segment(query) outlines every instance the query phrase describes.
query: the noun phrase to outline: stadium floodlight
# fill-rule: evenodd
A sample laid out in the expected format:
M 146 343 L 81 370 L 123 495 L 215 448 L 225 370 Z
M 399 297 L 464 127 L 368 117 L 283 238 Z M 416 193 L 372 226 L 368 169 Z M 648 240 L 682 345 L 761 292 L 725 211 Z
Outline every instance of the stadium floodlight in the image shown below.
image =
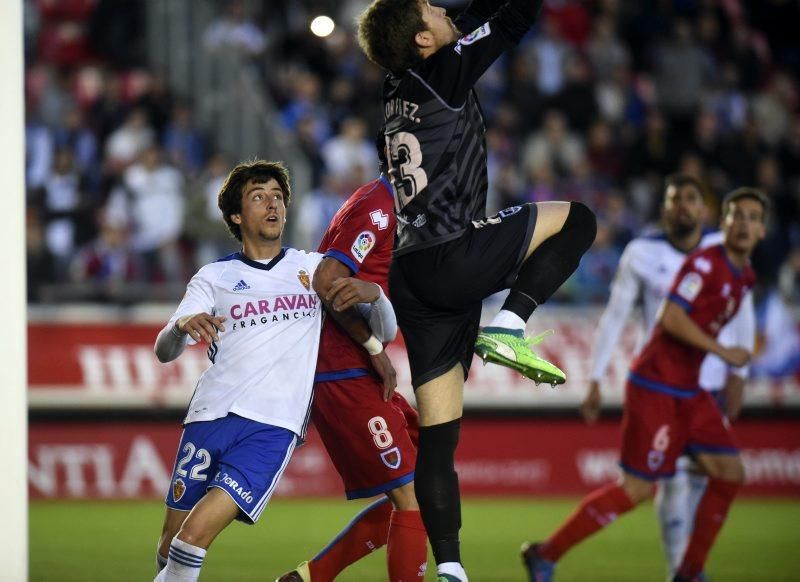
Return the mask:
M 319 37 L 327 37 L 335 30 L 335 22 L 329 16 L 321 15 L 313 19 L 310 25 L 310 29 L 313 34 Z

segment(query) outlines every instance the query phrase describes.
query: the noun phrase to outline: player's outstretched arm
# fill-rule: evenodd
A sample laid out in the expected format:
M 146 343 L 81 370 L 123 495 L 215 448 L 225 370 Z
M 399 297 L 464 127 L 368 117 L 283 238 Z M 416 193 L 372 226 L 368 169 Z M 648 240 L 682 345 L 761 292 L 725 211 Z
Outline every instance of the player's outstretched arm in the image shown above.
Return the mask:
M 359 303 L 357 307 L 362 315 L 367 321 L 374 335 L 384 344 L 393 341 L 396 337 L 398 328 L 396 316 L 391 303 L 380 288 L 380 297 L 375 301 L 369 304 Z
M 745 379 L 736 374 L 732 373 L 727 376 L 725 385 L 723 389 L 724 393 L 725 413 L 726 417 L 731 421 L 735 421 L 738 417 L 742 409 Z
M 157 337 L 154 350 L 160 362 L 165 363 L 173 360 L 180 356 L 190 338 L 196 341 L 204 341 L 210 344 L 219 340 L 218 332 L 225 329 L 223 323 L 226 319 L 225 317 L 215 317 L 207 313 L 199 313 L 181 317 L 173 323 L 169 323 L 159 333 Z
M 600 415 L 602 400 L 600 382 L 604 376 L 614 349 L 617 345 L 625 324 L 640 293 L 641 283 L 634 270 L 633 265 L 636 245 L 632 242 L 624 251 L 612 285 L 609 301 L 599 321 L 592 351 L 592 359 L 591 378 L 588 390 L 580 409 L 581 414 L 586 422 L 590 424 L 596 422 Z
M 438 50 L 427 65 L 418 69 L 426 84 L 451 107 L 460 107 L 465 101 L 470 90 L 489 67 L 506 51 L 518 43 L 534 24 L 542 5 L 542 0 L 508 0 L 504 2 L 478 2 L 479 6 L 468 8 L 463 17 L 459 17 L 454 23 L 459 30 L 468 35 L 461 38 L 455 46 L 448 46 Z M 475 17 L 486 16 L 483 20 Z
M 602 396 L 600 390 L 599 381 L 591 379 L 587 393 L 579 409 L 582 416 L 587 424 L 593 424 L 599 419 L 602 402 Z
M 396 316 L 390 302 L 379 285 L 352 277 L 345 277 L 334 280 L 326 298 L 338 311 L 344 311 L 352 307 L 357 306 L 361 314 L 367 321 L 372 333 L 384 344 L 393 341 L 396 336 L 397 330 Z
M 384 399 L 388 400 L 396 387 L 396 373 L 380 342 L 372 333 L 366 321 L 355 307 L 355 303 L 368 303 L 379 298 L 379 289 L 375 289 L 376 285 L 368 288 L 358 287 L 359 291 L 352 284 L 339 283 L 337 288 L 344 294 L 337 299 L 338 293 L 330 294 L 337 280 L 350 279 L 350 269 L 336 259 L 326 257 L 317 268 L 311 284 L 325 306 L 328 313 L 346 332 L 354 340 L 362 345 L 369 352 L 373 367 L 384 382 Z
M 321 299 L 329 314 L 348 334 L 354 340 L 362 345 L 369 340 L 372 334 L 367 323 L 354 307 L 355 304 L 360 302 L 348 286 L 334 304 L 331 300 L 331 293 L 335 281 L 349 278 L 351 273 L 347 266 L 335 259 L 326 256 L 317 268 L 313 276 L 312 287 Z M 373 300 L 378 296 L 377 290 L 373 289 Z
M 737 367 L 743 366 L 749 362 L 751 355 L 747 350 L 739 347 L 733 347 L 727 348 L 718 343 L 715 338 L 706 333 L 691 319 L 680 305 L 671 300 L 667 300 L 657 321 L 667 333 L 684 343 L 710 353 L 714 353 L 730 364 Z

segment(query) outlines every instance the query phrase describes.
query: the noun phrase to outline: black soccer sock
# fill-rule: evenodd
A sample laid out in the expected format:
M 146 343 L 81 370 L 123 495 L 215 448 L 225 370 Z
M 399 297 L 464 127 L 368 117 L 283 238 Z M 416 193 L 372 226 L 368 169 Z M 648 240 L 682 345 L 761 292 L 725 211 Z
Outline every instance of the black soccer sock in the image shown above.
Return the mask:
M 549 299 L 577 268 L 581 257 L 591 246 L 595 239 L 597 228 L 595 215 L 587 206 L 579 202 L 571 202 L 569 213 L 561 230 L 543 242 L 523 264 L 502 309 L 510 311 L 527 321 L 536 307 Z
M 461 524 L 461 513 L 458 477 L 454 467 L 454 455 L 459 440 L 460 418 L 446 423 L 420 428 L 419 437 L 419 446 L 415 474 L 415 490 L 422 517 L 430 542 L 436 563 L 453 562 L 460 562 L 459 535 Z

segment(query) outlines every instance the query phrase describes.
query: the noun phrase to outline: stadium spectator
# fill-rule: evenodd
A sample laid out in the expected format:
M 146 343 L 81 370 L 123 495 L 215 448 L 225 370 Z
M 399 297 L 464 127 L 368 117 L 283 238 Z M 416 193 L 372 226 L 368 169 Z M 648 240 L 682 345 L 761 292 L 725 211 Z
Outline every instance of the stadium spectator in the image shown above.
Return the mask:
M 613 19 L 604 15 L 597 18 L 594 24 L 593 32 L 587 47 L 587 54 L 593 69 L 594 77 L 599 81 L 607 80 L 618 67 L 627 67 L 630 62 L 630 56 L 628 51 L 617 36 Z
M 82 112 L 75 107 L 68 110 L 54 131 L 54 143 L 56 148 L 70 149 L 77 168 L 81 173 L 87 176 L 97 172 L 99 162 L 98 155 L 98 142 L 94 132 L 84 123 Z
M 96 301 L 123 301 L 131 297 L 129 286 L 136 282 L 137 259 L 130 247 L 129 233 L 126 225 L 113 219 L 101 212 L 99 219 L 99 233 L 96 239 L 81 247 L 78 251 L 70 267 L 70 279 L 77 287 L 79 297 Z
M 86 205 L 86 199 L 83 181 L 75 165 L 71 150 L 64 148 L 56 152 L 52 171 L 36 195 L 40 197 L 44 220 L 44 237 L 47 248 L 54 261 L 55 270 L 54 278 L 57 283 L 66 280 L 68 269 L 81 235 L 79 231 Z
M 157 138 L 161 138 L 169 120 L 173 114 L 174 98 L 172 91 L 164 77 L 159 74 L 154 74 L 146 70 L 136 70 L 124 76 L 128 94 L 133 106 L 146 112 L 148 121 L 156 133 Z
M 754 115 L 762 140 L 771 148 L 776 147 L 786 134 L 789 127 L 791 118 L 790 111 L 797 106 L 798 95 L 796 89 L 784 74 L 774 74 L 766 88 L 754 97 L 752 105 Z
M 576 54 L 571 56 L 567 60 L 565 70 L 565 82 L 560 92 L 556 95 L 554 102 L 569 121 L 571 129 L 577 132 L 585 133 L 598 113 L 595 85 L 591 76 L 591 72 L 584 58 Z
M 122 94 L 122 80 L 117 76 L 107 71 L 101 75 L 99 95 L 89 106 L 87 112 L 87 121 L 96 133 L 100 142 L 104 144 L 111 133 L 124 123 L 130 109 L 129 105 L 124 102 Z
M 493 152 L 488 160 L 490 208 L 530 199 L 554 199 L 577 185 L 606 180 L 620 191 L 637 226 L 657 215 L 659 185 L 665 173 L 686 165 L 717 192 L 739 183 L 756 183 L 762 158 L 775 158 L 781 201 L 788 201 L 773 235 L 785 242 L 800 226 L 794 216 L 800 175 L 800 105 L 796 64 L 800 46 L 774 15 L 796 13 L 796 9 L 763 10 L 759 5 L 735 3 L 621 3 L 616 0 L 597 1 L 588 12 L 580 2 L 546 2 L 546 24 L 523 40 L 519 50 L 496 63 L 478 86 Z M 177 109 L 207 110 L 215 97 L 209 94 L 178 95 L 136 42 L 116 56 L 98 49 L 114 35 L 97 27 L 104 20 L 117 31 L 124 18 L 108 19 L 114 3 L 92 0 L 78 10 L 50 3 L 42 13 L 38 3 L 26 3 L 28 59 L 26 63 L 26 172 L 30 194 L 51 176 L 55 147 L 70 147 L 94 205 L 101 205 L 126 168 L 144 147 L 141 143 L 163 143 L 180 171 L 191 177 L 204 168 L 197 137 L 202 136 L 212 150 L 216 135 Z M 307 8 L 302 2 L 246 17 L 245 2 L 224 3 L 224 13 L 198 33 L 220 52 L 266 55 L 272 73 L 264 78 L 280 112 L 281 125 L 304 153 L 310 165 L 310 199 L 321 196 L 323 210 L 342 193 L 327 197 L 331 187 L 321 187 L 327 166 L 322 154 L 326 142 L 332 150 L 345 119 L 356 116 L 366 122 L 368 139 L 378 130 L 382 113 L 377 103 L 383 73 L 365 59 L 355 45 L 354 31 L 344 20 L 359 9 L 356 1 L 331 14 L 338 24 L 334 34 L 323 40 L 308 32 Z M 86 24 L 77 23 L 89 52 L 53 56 L 52 32 L 83 18 L 88 19 L 89 45 L 85 41 Z M 561 110 L 569 130 L 559 145 L 545 139 L 552 110 Z M 146 111 L 146 139 L 134 138 L 125 120 L 137 109 Z M 126 32 L 148 27 L 141 8 L 130 8 L 132 21 Z M 188 236 L 187 255 L 205 254 L 195 236 Z M 327 165 L 350 167 L 349 161 L 334 155 Z M 98 65 L 91 51 L 111 58 Z M 590 176 L 578 162 L 585 158 L 591 163 Z M 36 36 L 43 31 L 52 36 L 43 45 Z M 455 10 L 467 2 L 456 0 L 447 6 Z M 778 264 L 769 256 L 773 280 Z
M 700 101 L 705 84 L 710 80 L 712 73 L 712 65 L 708 53 L 695 41 L 691 26 L 687 20 L 676 20 L 671 39 L 663 43 L 657 48 L 655 60 L 655 71 L 659 105 L 672 122 L 683 131 L 690 126 L 690 121 Z
M 651 109 L 647 114 L 643 130 L 630 144 L 626 153 L 627 167 L 629 173 L 635 176 L 640 176 L 653 173 L 662 176 L 666 174 L 676 161 L 676 153 L 668 132 L 666 120 L 659 110 Z
M 313 134 L 317 144 L 322 144 L 329 136 L 331 130 L 326 108 L 322 102 L 322 87 L 320 78 L 312 73 L 306 72 L 298 75 L 291 88 L 292 96 L 281 112 L 281 118 L 284 127 L 290 130 L 295 130 L 300 121 L 309 118 L 313 120 Z
M 29 192 L 42 186 L 49 176 L 53 162 L 54 146 L 53 132 L 49 127 L 39 121 L 37 117 L 30 112 L 26 112 L 25 140 L 26 148 L 26 185 Z
M 142 281 L 151 282 L 163 281 L 182 282 L 183 274 L 178 245 L 184 222 L 184 179 L 176 169 L 162 161 L 160 150 L 154 146 L 144 151 L 139 162 L 132 165 L 125 171 L 122 182 L 114 191 L 108 203 L 108 218 L 117 223 L 126 221 L 131 233 L 131 244 L 141 264 L 137 272 Z
M 191 106 L 187 103 L 179 103 L 174 107 L 172 117 L 163 134 L 163 147 L 167 156 L 174 165 L 189 175 L 195 175 L 202 167 L 205 161 L 205 140 L 193 123 Z
M 586 156 L 591 166 L 591 172 L 595 175 L 616 184 L 622 181 L 624 167 L 623 153 L 615 142 L 613 131 L 610 125 L 602 120 L 596 120 L 589 129 L 587 141 Z
M 524 168 L 530 175 L 544 164 L 549 164 L 558 176 L 568 176 L 576 165 L 584 157 L 584 146 L 580 138 L 569 130 L 568 123 L 564 115 L 556 110 L 552 110 L 545 115 L 542 129 L 532 135 L 525 143 L 522 158 Z
M 51 283 L 54 271 L 54 260 L 46 245 L 43 225 L 37 208 L 29 206 L 26 210 L 25 222 L 26 266 L 27 298 L 29 302 L 37 302 L 43 300 L 43 288 Z
M 244 3 L 239 0 L 234 0 L 229 3 L 223 16 L 211 23 L 204 34 L 204 43 L 207 49 L 213 51 L 231 50 L 249 56 L 257 56 L 265 50 L 267 40 L 262 30 L 247 17 Z
M 131 111 L 124 124 L 110 134 L 106 143 L 105 150 L 106 162 L 110 170 L 115 173 L 120 173 L 138 158 L 141 153 L 156 143 L 155 132 L 149 123 L 145 110 L 137 108 Z
M 552 17 L 547 17 L 542 19 L 540 35 L 533 42 L 531 46 L 532 53 L 537 60 L 538 65 L 537 69 L 538 73 L 537 81 L 539 90 L 546 95 L 551 96 L 555 95 L 562 89 L 564 82 L 564 63 L 571 52 L 570 48 L 559 34 L 558 21 Z
M 575 273 L 556 296 L 559 300 L 569 299 L 571 303 L 598 303 L 606 297 L 620 258 L 620 250 L 614 246 L 613 231 L 611 226 L 599 219 L 597 226 L 597 232 L 594 243 L 584 257 Z
M 519 51 L 516 55 L 510 55 L 509 78 L 508 83 L 507 96 L 511 104 L 519 113 L 519 130 L 522 135 L 527 135 L 540 127 L 542 118 L 549 103 L 549 96 L 540 90 L 538 82 L 538 63 L 536 58 Z
M 55 127 L 64 119 L 68 111 L 75 107 L 75 100 L 70 88 L 71 77 L 67 71 L 59 70 L 49 67 L 44 67 L 41 71 L 43 85 L 40 90 L 37 106 L 37 111 L 40 119 L 50 127 Z
M 327 141 L 322 148 L 322 156 L 327 170 L 338 178 L 345 179 L 357 171 L 362 173 L 376 165 L 377 159 L 375 152 L 375 147 L 371 140 L 367 139 L 367 130 L 366 123 L 360 118 L 354 116 L 346 118 L 342 121 L 339 134 Z
M 795 247 L 780 270 L 779 285 L 770 292 L 764 303 L 764 307 L 760 319 L 764 348 L 753 363 L 753 372 L 755 376 L 770 377 L 791 376 L 800 377 L 800 311 L 798 307 L 800 303 L 800 247 Z
M 211 157 L 201 174 L 189 183 L 185 227 L 185 233 L 195 245 L 195 263 L 197 267 L 207 264 L 229 254 L 235 250 L 235 242 L 228 232 L 219 213 L 218 196 L 231 164 L 224 155 L 217 153 Z

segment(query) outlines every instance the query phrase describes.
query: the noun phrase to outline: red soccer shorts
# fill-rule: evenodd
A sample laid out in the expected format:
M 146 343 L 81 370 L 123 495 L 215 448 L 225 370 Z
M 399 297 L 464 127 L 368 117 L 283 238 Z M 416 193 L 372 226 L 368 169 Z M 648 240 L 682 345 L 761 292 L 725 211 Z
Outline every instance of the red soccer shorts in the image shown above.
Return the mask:
M 344 380 L 316 383 L 312 414 L 312 419 L 334 464 L 344 483 L 347 499 L 372 497 L 399 487 L 413 480 L 419 429 L 418 412 L 397 392 L 389 402 L 382 401 L 383 386 L 373 376 L 363 376 Z
M 626 385 L 626 397 L 623 419 L 623 438 L 620 464 L 625 472 L 650 481 L 674 475 L 677 458 L 685 453 L 738 454 L 738 449 L 728 423 L 711 394 L 703 390 L 685 397 L 668 394 L 639 386 L 629 380 Z

